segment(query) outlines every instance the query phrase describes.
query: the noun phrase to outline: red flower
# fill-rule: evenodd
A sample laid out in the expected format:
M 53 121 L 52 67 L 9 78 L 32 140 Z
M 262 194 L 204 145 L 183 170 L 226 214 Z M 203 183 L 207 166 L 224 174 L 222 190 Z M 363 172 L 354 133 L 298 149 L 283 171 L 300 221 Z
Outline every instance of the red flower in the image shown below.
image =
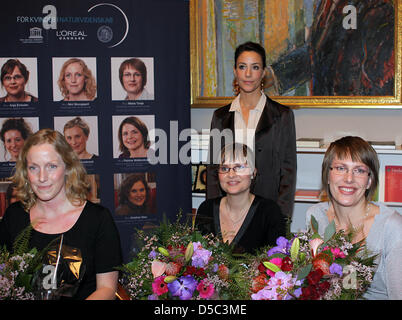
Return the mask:
M 285 257 L 282 261 L 281 270 L 286 272 L 287 271 L 291 271 L 293 267 L 293 264 L 290 258 L 289 257 Z
M 314 269 L 321 269 L 321 270 L 325 276 L 326 275 L 330 274 L 329 268 L 331 263 L 332 263 L 332 259 L 330 255 L 323 253 L 319 253 L 313 260 L 313 265 Z
M 266 275 L 262 274 L 260 274 L 252 280 L 252 284 L 251 289 L 254 293 L 256 293 L 265 287 L 268 282 L 267 279 Z
M 266 267 L 262 264 L 264 263 L 260 263 L 258 266 L 258 269 L 260 273 L 265 273 Z
M 317 291 L 316 286 L 312 285 L 311 286 L 305 287 L 302 288 L 302 293 L 300 297 L 300 299 L 305 300 L 318 300 L 320 297 L 319 293 Z
M 330 287 L 330 283 L 327 281 L 323 281 L 325 282 L 322 282 L 317 285 L 318 287 L 318 291 L 320 295 L 322 295 L 326 293 Z
M 193 276 L 197 276 L 201 278 L 205 278 L 206 276 L 205 272 L 203 268 L 197 268 L 193 266 L 186 266 L 186 269 L 184 273 L 183 272 L 183 276 L 189 275 Z
M 174 276 L 179 272 L 182 267 L 183 266 L 179 263 L 175 262 L 169 262 L 166 267 L 165 273 L 169 276 Z
M 229 275 L 229 269 L 223 264 L 222 264 L 218 266 L 218 272 L 217 272 L 220 278 L 225 280 L 228 279 Z
M 307 280 L 310 285 L 314 285 L 318 283 L 322 277 L 323 275 L 323 273 L 321 269 L 317 269 L 315 270 L 310 272 L 307 276 Z

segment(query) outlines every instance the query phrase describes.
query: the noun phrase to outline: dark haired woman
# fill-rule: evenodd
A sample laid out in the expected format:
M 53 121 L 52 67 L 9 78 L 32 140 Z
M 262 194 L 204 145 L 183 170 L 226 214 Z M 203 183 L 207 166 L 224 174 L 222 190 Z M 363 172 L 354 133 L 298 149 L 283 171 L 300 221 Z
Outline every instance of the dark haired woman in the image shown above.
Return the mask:
M 0 98 L 0 102 L 35 102 L 39 100 L 29 93 L 25 91 L 25 87 L 29 79 L 29 72 L 26 66 L 17 59 L 8 59 L 1 69 L 1 84 L 8 94 L 4 97 Z
M 155 210 L 149 206 L 150 190 L 144 174 L 142 173 L 134 173 L 125 178 L 120 187 L 119 196 L 119 205 L 116 209 L 116 215 L 123 216 L 127 215 L 146 214 L 155 213 Z
M 218 179 L 214 174 L 219 164 L 218 156 L 222 146 L 231 142 L 226 140 L 224 144 L 218 145 L 223 130 L 228 129 L 234 142 L 247 144 L 255 153 L 255 163 L 257 174 L 252 192 L 256 195 L 276 201 L 284 215 L 290 217 L 292 216 L 296 179 L 296 145 L 294 116 L 291 109 L 272 100 L 263 93 L 264 84 L 263 82 L 267 72 L 265 48 L 258 44 L 251 41 L 238 46 L 235 52 L 234 75 L 235 79 L 234 86 L 236 97 L 230 104 L 215 110 L 211 123 L 211 139 L 207 180 L 207 199 L 214 198 L 222 196 Z M 215 134 L 219 136 L 219 140 L 214 139 Z
M 119 146 L 121 153 L 118 158 L 143 158 L 147 157 L 147 153 L 150 145 L 150 141 L 148 139 L 148 130 L 145 124 L 138 118 L 134 116 L 131 116 L 124 119 L 120 125 L 118 131 Z

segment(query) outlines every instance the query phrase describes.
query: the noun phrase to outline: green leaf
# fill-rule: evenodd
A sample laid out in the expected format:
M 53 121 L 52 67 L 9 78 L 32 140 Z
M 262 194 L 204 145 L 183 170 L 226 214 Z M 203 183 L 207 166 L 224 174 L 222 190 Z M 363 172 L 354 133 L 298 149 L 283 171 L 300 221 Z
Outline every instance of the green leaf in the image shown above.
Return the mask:
M 263 265 L 270 270 L 276 273 L 277 272 L 281 271 L 281 269 L 276 265 L 270 262 L 266 261 L 262 263 L 264 264 Z
M 324 243 L 325 243 L 332 238 L 335 233 L 336 233 L 336 229 L 334 220 L 332 220 L 330 224 L 326 227 L 324 234 Z
M 308 275 L 312 268 L 312 264 L 308 264 L 299 271 L 297 279 L 298 280 L 304 279 Z
M 291 259 L 292 261 L 296 261 L 298 256 L 300 246 L 300 242 L 299 238 L 296 237 L 293 241 L 290 249 L 290 253 Z
M 318 223 L 316 219 L 312 214 L 311 217 L 311 226 L 314 233 L 318 233 Z

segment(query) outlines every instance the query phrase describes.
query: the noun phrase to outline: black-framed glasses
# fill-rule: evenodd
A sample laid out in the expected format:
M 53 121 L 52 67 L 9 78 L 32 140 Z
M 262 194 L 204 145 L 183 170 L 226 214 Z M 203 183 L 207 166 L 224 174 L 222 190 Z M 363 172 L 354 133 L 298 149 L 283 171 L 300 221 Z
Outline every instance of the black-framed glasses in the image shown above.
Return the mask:
M 5 81 L 10 82 L 11 80 L 18 81 L 23 79 L 23 76 L 18 74 L 13 76 L 7 75 L 3 77 L 3 81 Z
M 353 176 L 358 177 L 360 177 L 369 176 L 370 174 L 369 170 L 359 167 L 351 169 L 347 168 L 346 166 L 335 166 L 330 168 L 335 174 L 340 175 L 344 175 L 348 173 L 349 173 L 350 169 L 352 171 Z
M 229 167 L 224 165 L 220 165 L 218 169 L 218 172 L 222 174 L 226 174 L 230 172 L 230 170 L 233 170 L 233 172 L 238 173 L 242 173 L 249 169 L 249 166 L 245 165 L 234 165 L 233 167 Z

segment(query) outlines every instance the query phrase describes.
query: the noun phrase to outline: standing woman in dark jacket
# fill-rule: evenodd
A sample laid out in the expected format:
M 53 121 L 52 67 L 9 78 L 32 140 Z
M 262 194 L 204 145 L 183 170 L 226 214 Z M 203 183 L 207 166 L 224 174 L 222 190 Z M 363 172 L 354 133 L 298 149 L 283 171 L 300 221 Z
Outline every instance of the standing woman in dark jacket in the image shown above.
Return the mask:
M 207 179 L 207 199 L 214 198 L 222 195 L 218 180 L 215 174 L 217 168 L 220 149 L 231 141 L 223 141 L 223 137 L 229 137 L 233 141 L 247 144 L 255 153 L 255 161 L 257 172 L 256 180 L 252 192 L 256 195 L 276 201 L 285 216 L 291 217 L 293 212 L 297 164 L 294 116 L 291 109 L 272 100 L 263 93 L 263 80 L 266 75 L 266 56 L 264 48 L 257 43 L 247 42 L 236 48 L 235 55 L 234 75 L 235 79 L 234 84 L 237 96 L 230 104 L 215 110 L 211 123 L 211 132 L 209 160 Z

